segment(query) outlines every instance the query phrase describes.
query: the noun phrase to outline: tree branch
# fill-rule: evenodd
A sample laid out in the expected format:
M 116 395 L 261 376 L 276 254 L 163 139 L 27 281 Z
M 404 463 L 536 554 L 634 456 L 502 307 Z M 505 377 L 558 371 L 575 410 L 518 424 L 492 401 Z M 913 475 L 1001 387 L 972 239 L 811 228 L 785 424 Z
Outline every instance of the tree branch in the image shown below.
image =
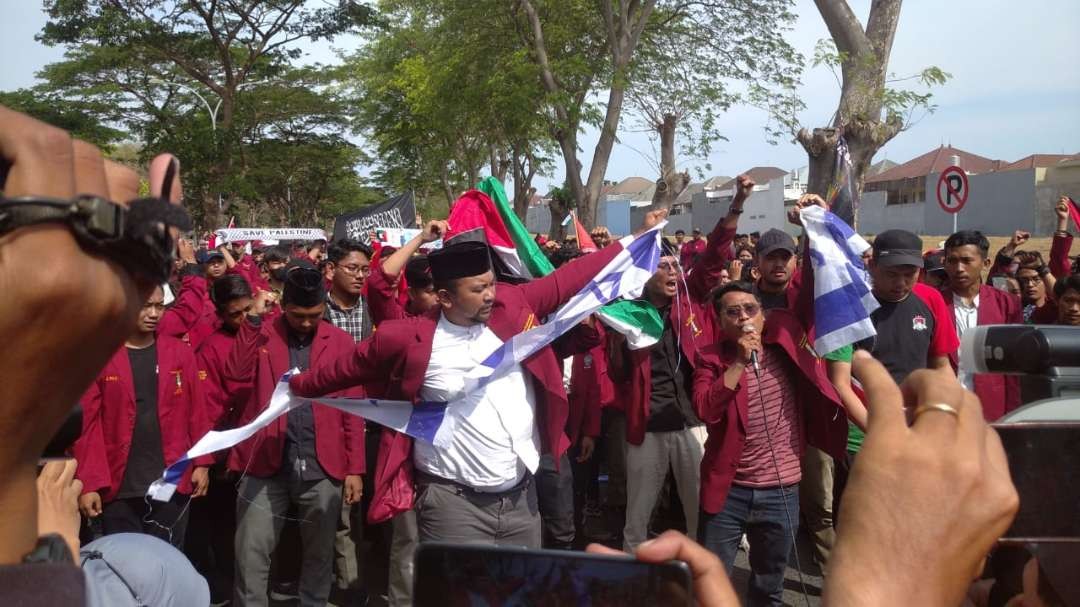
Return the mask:
M 871 44 L 857 18 L 845 0 L 815 0 L 816 5 L 839 51 L 853 57 L 873 52 Z

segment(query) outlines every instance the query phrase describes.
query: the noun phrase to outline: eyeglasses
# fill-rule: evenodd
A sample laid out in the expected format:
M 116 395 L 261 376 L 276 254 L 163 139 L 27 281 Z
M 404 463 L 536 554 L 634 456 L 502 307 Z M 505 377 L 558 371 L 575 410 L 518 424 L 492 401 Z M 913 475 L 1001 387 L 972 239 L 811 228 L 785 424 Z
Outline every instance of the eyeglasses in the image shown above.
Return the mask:
M 724 313 L 728 318 L 737 319 L 741 317 L 744 312 L 747 317 L 754 317 L 760 312 L 760 306 L 755 303 L 746 303 L 739 306 L 730 306 L 725 308 Z
M 337 268 L 349 275 L 355 276 L 360 275 L 366 275 L 370 274 L 370 266 L 348 265 L 336 265 Z

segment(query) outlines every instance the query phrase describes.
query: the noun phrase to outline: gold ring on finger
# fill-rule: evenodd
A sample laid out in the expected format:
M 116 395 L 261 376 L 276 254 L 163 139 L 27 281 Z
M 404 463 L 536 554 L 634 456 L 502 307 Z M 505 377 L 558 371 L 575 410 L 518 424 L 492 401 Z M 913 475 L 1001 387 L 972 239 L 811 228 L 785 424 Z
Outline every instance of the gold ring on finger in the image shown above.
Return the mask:
M 954 406 L 944 403 L 935 403 L 937 404 L 922 405 L 917 408 L 914 414 L 914 419 L 918 419 L 921 414 L 932 411 L 937 411 L 949 414 L 956 418 L 959 418 L 959 412 Z

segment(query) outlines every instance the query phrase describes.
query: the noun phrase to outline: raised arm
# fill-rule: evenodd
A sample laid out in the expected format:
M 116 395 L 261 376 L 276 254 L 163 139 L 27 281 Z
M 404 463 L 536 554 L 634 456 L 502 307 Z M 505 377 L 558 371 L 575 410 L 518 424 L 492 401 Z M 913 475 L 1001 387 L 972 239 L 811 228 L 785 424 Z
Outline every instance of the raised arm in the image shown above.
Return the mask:
M 988 277 L 1003 275 L 1008 274 L 1008 268 L 1013 262 L 1013 258 L 1018 248 L 1030 239 L 1030 233 L 1022 230 L 1016 230 L 1009 242 L 1000 249 L 995 257 L 994 262 L 988 273 Z
M 382 259 L 381 264 L 382 271 L 391 282 L 396 278 L 414 254 L 425 244 L 437 241 L 447 232 L 449 226 L 446 221 L 438 220 L 428 221 L 421 233 L 414 237 L 387 258 Z
M 302 397 L 313 398 L 371 383 L 386 382 L 389 373 L 385 368 L 386 358 L 380 354 L 386 352 L 385 336 L 388 331 L 382 330 L 375 332 L 371 337 L 356 344 L 351 354 L 335 357 L 329 360 L 323 360 L 316 366 L 290 379 L 290 387 L 293 393 Z
M 207 282 L 199 265 L 188 265 L 183 269 L 182 286 L 181 291 L 176 300 L 162 316 L 157 329 L 157 334 L 179 338 L 191 331 L 202 316 L 206 299 Z
M 248 315 L 240 326 L 230 354 L 226 362 L 223 376 L 227 381 L 248 384 L 253 383 L 257 366 L 259 349 L 265 345 L 268 340 L 268 333 L 270 329 L 266 324 L 266 320 L 258 316 Z
M 752 194 L 755 182 L 746 175 L 738 175 L 737 180 L 736 193 L 725 217 L 719 221 L 707 237 L 707 246 L 703 254 L 699 256 L 691 268 L 684 268 L 689 274 L 687 284 L 691 297 L 698 301 L 704 301 L 708 294 L 719 283 L 719 276 L 733 256 L 732 246 L 737 229 L 739 217 L 741 216 L 745 202 Z
M 1071 274 L 1071 264 L 1069 258 L 1073 237 L 1068 230 L 1069 214 L 1069 207 L 1072 203 L 1068 197 L 1062 196 L 1059 200 L 1055 210 L 1057 218 L 1057 228 L 1054 234 L 1050 253 L 1050 257 L 1048 265 L 1052 275 L 1057 279 L 1061 279 Z

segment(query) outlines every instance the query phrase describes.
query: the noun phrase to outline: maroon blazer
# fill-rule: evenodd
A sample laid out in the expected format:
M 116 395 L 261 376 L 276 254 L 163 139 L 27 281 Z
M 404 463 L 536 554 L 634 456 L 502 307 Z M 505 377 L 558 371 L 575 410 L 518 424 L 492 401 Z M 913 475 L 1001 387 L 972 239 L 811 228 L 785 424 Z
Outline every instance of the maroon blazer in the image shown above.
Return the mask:
M 366 299 L 373 324 L 377 326 L 385 320 L 398 320 L 412 315 L 406 309 L 399 301 L 396 290 L 393 286 L 392 282 L 383 270 L 380 262 L 372 264 L 370 273 L 366 280 Z
M 727 388 L 722 375 L 734 361 L 737 352 L 734 342 L 723 341 L 701 349 L 694 373 L 694 405 L 697 415 L 707 424 L 708 434 L 701 466 L 701 508 L 710 515 L 721 511 L 740 460 L 745 442 L 749 397 L 746 384 L 741 380 L 734 390 Z M 838 458 L 845 457 L 848 429 L 847 417 L 835 389 L 828 379 L 825 360 L 817 358 L 810 346 L 805 332 L 796 315 L 788 310 L 777 309 L 770 311 L 765 323 L 763 343 L 779 345 L 790 361 L 801 373 L 794 378 L 807 442 Z
M 371 338 L 357 344 L 351 354 L 331 358 L 290 380 L 294 394 L 313 397 L 354 386 L 386 383 L 384 398 L 417 402 L 431 354 L 434 334 L 441 311 L 437 308 L 422 315 L 384 322 Z M 578 292 L 623 249 L 621 245 L 615 244 L 566 264 L 547 276 L 521 285 L 498 284 L 492 313 L 487 325 L 497 337 L 504 341 L 535 326 Z M 562 379 L 562 368 L 550 345 L 524 361 L 523 366 L 533 381 L 543 453 L 552 453 L 557 461 L 570 445 L 564 431 L 569 417 L 569 406 Z M 411 508 L 413 499 L 411 439 L 403 434 L 383 433 L 376 470 L 375 487 L 368 518 L 373 522 L 381 522 Z
M 224 372 L 238 335 L 228 332 L 223 326 L 205 339 L 196 350 L 196 354 L 201 376 L 204 380 L 205 394 L 209 422 L 215 429 L 226 429 L 235 427 L 236 417 L 251 396 L 252 387 L 250 382 L 246 383 L 231 382 L 226 379 Z
M 239 330 L 223 374 L 227 382 L 251 385 L 251 394 L 240 411 L 236 421 L 238 426 L 248 423 L 267 407 L 279 379 L 290 369 L 285 317 L 279 317 L 270 322 L 265 320 L 257 327 L 246 321 Z M 313 403 L 317 459 L 328 476 L 340 481 L 347 475 L 359 475 L 365 472 L 364 420 L 331 407 Z M 233 447 L 228 459 L 229 469 L 260 477 L 274 476 L 282 467 L 284 445 L 287 433 L 287 415 L 283 415 L 247 440 Z M 350 357 L 354 342 L 351 335 L 323 320 L 317 327 L 310 353 L 310 367 L 327 361 Z M 342 395 L 359 397 L 364 395 L 362 389 L 355 388 Z
M 134 379 L 126 347 L 122 346 L 108 362 L 82 398 L 84 415 L 82 435 L 72 447 L 79 466 L 76 475 L 83 483 L 83 493 L 98 492 L 105 503 L 114 499 L 123 479 L 130 451 L 136 416 Z M 157 406 L 164 463 L 168 466 L 179 460 L 211 427 L 207 419 L 203 390 L 194 354 L 189 346 L 174 338 L 159 336 L 156 341 L 158 368 Z M 191 492 L 190 475 L 193 467 L 188 468 L 177 488 L 183 495 Z M 211 457 L 195 459 L 195 466 L 206 466 L 212 463 Z
M 974 391 L 981 401 L 984 416 L 987 421 L 994 421 L 1020 405 L 1020 394 L 1018 377 L 998 374 L 976 374 L 974 378 Z M 1020 300 L 1015 296 L 984 284 L 979 289 L 979 304 L 977 314 L 977 325 L 1010 324 L 1024 324 Z M 941 293 L 955 320 L 955 307 L 951 290 L 946 287 Z M 954 369 L 958 369 L 958 351 L 950 355 L 950 361 Z

